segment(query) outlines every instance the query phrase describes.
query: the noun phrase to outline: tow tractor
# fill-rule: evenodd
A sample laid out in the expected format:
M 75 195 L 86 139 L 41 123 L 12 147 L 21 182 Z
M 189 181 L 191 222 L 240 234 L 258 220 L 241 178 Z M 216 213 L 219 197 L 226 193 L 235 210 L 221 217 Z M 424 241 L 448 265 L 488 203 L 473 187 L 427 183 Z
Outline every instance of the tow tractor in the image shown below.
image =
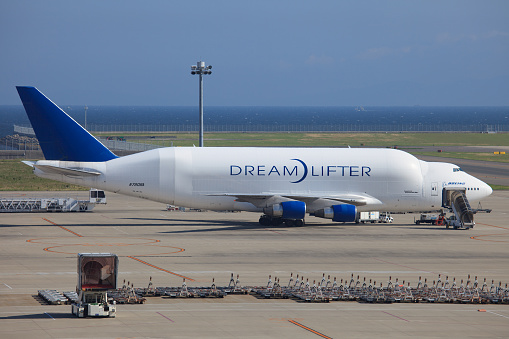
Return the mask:
M 78 317 L 115 317 L 116 313 L 116 305 L 114 300 L 111 304 L 108 299 L 108 290 L 117 289 L 118 263 L 118 255 L 109 253 L 79 253 L 77 258 L 78 262 L 78 282 L 77 286 L 78 302 L 72 304 L 72 314 Z

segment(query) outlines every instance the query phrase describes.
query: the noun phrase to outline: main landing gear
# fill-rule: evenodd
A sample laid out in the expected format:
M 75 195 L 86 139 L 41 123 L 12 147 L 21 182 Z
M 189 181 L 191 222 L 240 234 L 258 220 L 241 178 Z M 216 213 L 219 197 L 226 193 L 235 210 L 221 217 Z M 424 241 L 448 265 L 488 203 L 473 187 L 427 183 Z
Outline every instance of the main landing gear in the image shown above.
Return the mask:
M 263 226 L 281 226 L 284 222 L 286 226 L 291 227 L 299 227 L 304 226 L 305 223 L 303 219 L 284 219 L 280 217 L 271 217 L 267 215 L 262 215 L 259 220 L 259 223 Z

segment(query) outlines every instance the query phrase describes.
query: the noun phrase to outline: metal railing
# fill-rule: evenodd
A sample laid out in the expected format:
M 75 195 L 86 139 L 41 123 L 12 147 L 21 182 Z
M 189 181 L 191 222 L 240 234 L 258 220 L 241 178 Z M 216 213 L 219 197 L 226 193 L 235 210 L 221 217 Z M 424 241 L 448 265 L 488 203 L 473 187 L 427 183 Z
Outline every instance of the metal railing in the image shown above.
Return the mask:
M 237 125 L 233 124 L 205 125 L 205 132 L 317 132 L 479 132 L 488 133 L 509 132 L 509 124 L 424 124 L 420 123 L 416 124 L 404 123 L 400 124 L 247 124 Z M 88 124 L 88 130 L 92 133 L 157 133 L 161 132 L 192 133 L 197 133 L 199 130 L 199 124 L 172 124 L 168 125 L 156 124 L 145 125 L 141 124 L 110 124 L 106 125 L 94 124 Z M 35 135 L 33 129 L 29 127 L 14 125 L 14 132 L 26 135 Z

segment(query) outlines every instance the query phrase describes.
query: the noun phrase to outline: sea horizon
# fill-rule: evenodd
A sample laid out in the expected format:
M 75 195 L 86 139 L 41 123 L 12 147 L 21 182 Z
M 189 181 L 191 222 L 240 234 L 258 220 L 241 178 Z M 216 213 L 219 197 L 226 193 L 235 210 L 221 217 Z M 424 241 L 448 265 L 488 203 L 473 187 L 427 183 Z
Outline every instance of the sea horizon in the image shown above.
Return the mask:
M 509 132 L 509 106 L 417 106 L 204 106 L 204 119 L 205 131 L 230 131 L 234 132 L 255 131 L 281 132 L 290 131 L 427 131 L 490 131 Z M 93 132 L 102 130 L 141 131 L 194 131 L 198 129 L 198 106 L 100 106 L 88 105 L 87 114 L 87 129 Z M 30 123 L 22 105 L 0 105 L 0 138 L 13 133 L 13 125 L 29 127 Z M 81 125 L 85 125 L 85 105 L 66 105 L 61 108 Z

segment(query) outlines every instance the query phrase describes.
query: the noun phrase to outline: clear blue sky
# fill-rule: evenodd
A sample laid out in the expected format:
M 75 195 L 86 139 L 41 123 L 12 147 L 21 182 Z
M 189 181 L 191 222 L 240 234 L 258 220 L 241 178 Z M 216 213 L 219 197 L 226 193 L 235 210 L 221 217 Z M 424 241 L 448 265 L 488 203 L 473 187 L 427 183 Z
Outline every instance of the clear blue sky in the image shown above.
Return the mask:
M 213 74 L 205 78 L 205 105 L 309 106 L 376 105 L 509 105 L 509 1 L 428 0 L 374 1 L 302 1 L 296 0 L 218 1 L 50 0 L 41 1 L 3 0 L 0 4 L 0 104 L 20 104 L 14 85 L 34 85 L 58 104 L 120 105 L 197 105 L 198 79 L 190 74 L 190 66 L 201 59 L 213 66 Z

